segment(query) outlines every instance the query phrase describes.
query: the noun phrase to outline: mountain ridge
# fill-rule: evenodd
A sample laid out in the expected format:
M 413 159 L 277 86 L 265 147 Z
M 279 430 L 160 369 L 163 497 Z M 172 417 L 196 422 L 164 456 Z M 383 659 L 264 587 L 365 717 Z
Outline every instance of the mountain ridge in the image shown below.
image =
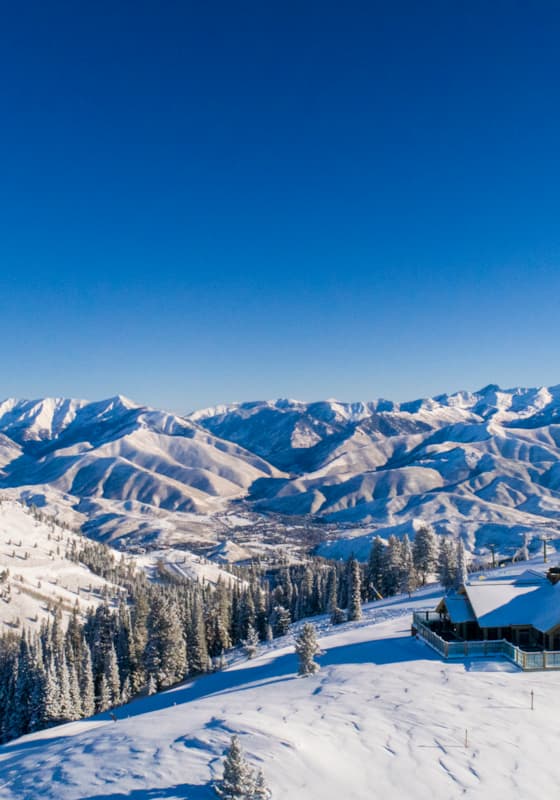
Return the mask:
M 477 392 L 464 391 L 398 403 L 383 399 L 367 402 L 277 400 L 227 404 L 197 411 L 184 417 L 137 404 L 121 395 L 94 402 L 64 398 L 0 401 L 0 488 L 40 503 L 64 502 L 81 515 L 84 525 L 118 537 L 123 526 L 133 536 L 135 521 L 151 535 L 164 528 L 180 528 L 190 513 L 214 526 L 215 515 L 235 508 L 257 514 L 307 517 L 345 527 L 355 524 L 363 536 L 364 529 L 412 533 L 419 520 L 433 524 L 437 531 L 462 536 L 471 548 L 485 548 L 494 538 L 516 547 L 545 533 L 560 533 L 560 386 L 505 389 L 491 383 Z

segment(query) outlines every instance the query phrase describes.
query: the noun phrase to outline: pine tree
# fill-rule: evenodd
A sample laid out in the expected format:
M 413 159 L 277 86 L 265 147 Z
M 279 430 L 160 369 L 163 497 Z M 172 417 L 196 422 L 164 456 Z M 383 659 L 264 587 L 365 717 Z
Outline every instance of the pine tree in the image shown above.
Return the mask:
M 438 571 L 438 577 L 444 589 L 448 590 L 455 585 L 457 572 L 456 550 L 445 535 L 440 541 L 437 569 Z
M 85 718 L 92 716 L 95 712 L 95 694 L 91 654 L 88 644 L 84 640 L 83 644 L 82 657 L 80 667 L 79 681 L 82 706 L 82 714 Z
M 121 692 L 121 685 L 118 665 L 116 651 L 114 645 L 112 645 L 106 657 L 105 668 L 104 674 L 107 680 L 108 688 L 110 694 L 112 706 L 119 704 Z
M 258 647 L 259 641 L 258 635 L 252 625 L 249 625 L 247 636 L 243 643 L 245 653 L 250 660 L 256 655 Z
M 206 640 L 206 631 L 200 595 L 199 591 L 195 591 L 190 616 L 190 622 L 187 633 L 187 647 L 189 671 L 196 675 L 206 671 L 208 664 L 208 652 Z
M 283 606 L 279 605 L 274 607 L 271 617 L 271 623 L 274 637 L 284 636 L 288 632 L 291 621 L 291 616 L 289 611 Z
M 415 535 L 413 546 L 413 555 L 415 567 L 420 577 L 421 583 L 423 586 L 429 577 L 435 570 L 437 564 L 438 550 L 438 545 L 437 538 L 431 527 L 422 525 Z
M 385 559 L 384 552 L 385 548 L 379 536 L 376 536 L 372 545 L 366 571 L 367 596 L 372 600 L 379 599 L 379 595 L 383 595 L 383 572 Z
M 105 673 L 100 677 L 98 693 L 96 700 L 96 712 L 99 713 L 108 710 L 112 704 L 112 698 L 110 688 Z
M 270 790 L 266 784 L 263 772 L 261 768 L 257 773 L 253 793 L 250 800 L 270 800 L 271 794 Z
M 148 621 L 149 634 L 145 654 L 145 665 L 147 672 L 155 677 L 159 689 L 167 688 L 184 679 L 187 671 L 187 662 L 186 647 L 183 630 L 176 603 L 170 598 L 154 593 Z
M 328 574 L 327 585 L 326 610 L 332 614 L 335 609 L 338 608 L 338 583 L 336 569 L 331 567 Z
M 349 586 L 348 617 L 348 621 L 354 621 L 362 619 L 361 591 L 361 573 L 360 566 L 357 560 L 352 557 L 349 562 L 348 566 Z
M 42 714 L 41 712 L 42 727 L 48 727 L 61 721 L 61 713 L 60 694 L 54 657 L 52 654 L 46 670 L 46 676 L 42 701 Z
M 123 684 L 120 697 L 120 704 L 123 705 L 127 704 L 130 700 L 132 696 L 132 693 L 130 676 L 127 676 Z
M 408 535 L 405 533 L 401 541 L 401 577 L 399 591 L 409 595 L 417 589 L 418 581 L 417 574 L 414 566 L 412 548 Z
M 455 587 L 459 588 L 467 582 L 468 578 L 467 562 L 465 548 L 462 539 L 459 539 L 456 548 L 456 560 L 457 564 L 456 568 Z
M 385 550 L 384 557 L 383 592 L 384 596 L 390 596 L 395 594 L 399 591 L 401 583 L 403 569 L 401 547 L 401 543 L 395 535 L 389 535 L 388 544 Z
M 255 779 L 251 768 L 244 756 L 238 737 L 234 735 L 231 739 L 230 746 L 226 754 L 223 777 L 215 786 L 215 791 L 222 800 L 253 800 L 255 788 Z
M 306 622 L 303 626 L 300 633 L 297 637 L 295 643 L 295 650 L 299 657 L 298 675 L 305 676 L 314 674 L 319 670 L 319 666 L 314 660 L 315 656 L 320 655 L 321 651 L 317 641 L 315 628 L 313 624 Z

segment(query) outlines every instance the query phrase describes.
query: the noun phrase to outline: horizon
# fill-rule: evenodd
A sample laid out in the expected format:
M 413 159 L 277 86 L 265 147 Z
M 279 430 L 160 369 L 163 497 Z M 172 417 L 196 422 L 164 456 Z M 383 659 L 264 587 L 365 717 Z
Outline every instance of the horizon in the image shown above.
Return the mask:
M 420 7 L 408 0 L 390 4 L 288 4 L 279 9 L 249 2 L 236 9 L 221 1 L 208 8 L 173 3 L 163 9 L 123 2 L 110 8 L 49 8 L 33 0 L 23 16 L 15 6 L 4 14 L 0 64 L 7 79 L 0 90 L 5 118 L 0 137 L 5 159 L 0 206 L 0 300 L 4 385 L 7 396 L 108 397 L 120 391 L 154 407 L 199 409 L 243 397 L 432 397 L 458 386 L 553 385 L 556 376 L 560 279 L 557 186 L 560 179 L 557 145 L 560 134 L 560 9 L 546 2 L 536 9 L 502 2 L 455 7 L 433 0 Z
M 318 403 L 338 403 L 343 405 L 364 404 L 372 404 L 385 401 L 400 405 L 426 400 L 436 400 L 447 397 L 453 397 L 460 394 L 481 395 L 487 390 L 495 390 L 506 394 L 511 393 L 545 389 L 550 391 L 560 387 L 560 383 L 556 384 L 529 386 L 519 384 L 507 387 L 492 383 L 476 389 L 461 388 L 446 392 L 442 392 L 435 394 L 401 398 L 394 398 L 382 395 L 368 398 L 341 399 L 340 397 L 323 397 L 311 399 L 284 396 L 272 397 L 251 398 L 219 402 L 211 405 L 181 410 L 158 406 L 142 401 L 121 392 L 103 397 L 82 397 L 62 395 L 42 395 L 30 397 L 7 396 L 0 398 L 0 405 L 12 400 L 18 403 L 36 403 L 46 400 L 62 400 L 88 404 L 107 402 L 113 400 L 127 401 L 140 408 L 150 408 L 181 417 L 188 417 L 192 414 L 214 408 L 225 407 L 232 407 L 263 403 L 277 404 L 283 402 L 310 405 Z

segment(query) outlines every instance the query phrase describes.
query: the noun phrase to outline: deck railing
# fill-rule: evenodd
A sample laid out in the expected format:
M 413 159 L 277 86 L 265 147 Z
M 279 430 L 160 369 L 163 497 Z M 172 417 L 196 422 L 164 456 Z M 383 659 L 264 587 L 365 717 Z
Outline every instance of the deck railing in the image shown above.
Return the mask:
M 560 669 L 560 651 L 550 651 L 526 652 L 504 639 L 477 641 L 447 641 L 434 632 L 429 626 L 430 621 L 440 620 L 440 616 L 436 612 L 414 611 L 413 616 L 413 624 L 419 636 L 423 640 L 446 659 L 475 658 L 497 656 L 503 656 L 519 666 L 526 671 L 534 671 L 552 669 Z

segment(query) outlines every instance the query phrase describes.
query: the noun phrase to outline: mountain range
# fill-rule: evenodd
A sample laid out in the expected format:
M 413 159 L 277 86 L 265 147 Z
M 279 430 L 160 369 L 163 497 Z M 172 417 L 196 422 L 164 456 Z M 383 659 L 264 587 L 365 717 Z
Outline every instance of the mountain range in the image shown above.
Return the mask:
M 157 538 L 164 531 L 187 539 L 202 524 L 211 531 L 216 520 L 233 514 L 245 524 L 256 516 L 305 518 L 340 526 L 356 551 L 367 547 L 372 534 L 409 533 L 426 521 L 440 531 L 463 536 L 471 548 L 484 548 L 495 542 L 513 549 L 560 531 L 560 387 L 504 390 L 492 384 L 476 392 L 461 392 L 403 403 L 388 401 L 345 403 L 332 400 L 310 403 L 282 400 L 232 404 L 197 411 L 184 417 L 138 405 L 121 396 L 98 402 L 65 399 L 9 400 L 0 403 L 0 490 L 55 509 L 57 514 L 76 514 L 87 532 L 108 537 Z M 335 536 L 323 549 L 338 554 L 342 546 Z

